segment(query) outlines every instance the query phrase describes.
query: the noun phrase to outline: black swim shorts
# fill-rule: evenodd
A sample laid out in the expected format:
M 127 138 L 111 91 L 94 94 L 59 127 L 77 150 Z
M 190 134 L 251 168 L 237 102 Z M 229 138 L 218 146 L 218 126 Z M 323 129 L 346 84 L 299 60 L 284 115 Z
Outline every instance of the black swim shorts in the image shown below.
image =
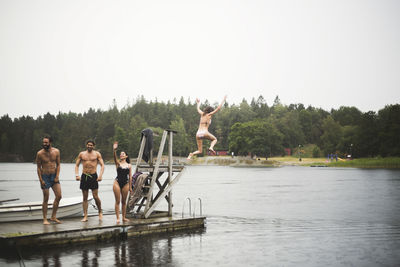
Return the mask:
M 91 174 L 87 174 L 83 173 L 81 176 L 80 187 L 81 190 L 98 189 L 97 173 Z

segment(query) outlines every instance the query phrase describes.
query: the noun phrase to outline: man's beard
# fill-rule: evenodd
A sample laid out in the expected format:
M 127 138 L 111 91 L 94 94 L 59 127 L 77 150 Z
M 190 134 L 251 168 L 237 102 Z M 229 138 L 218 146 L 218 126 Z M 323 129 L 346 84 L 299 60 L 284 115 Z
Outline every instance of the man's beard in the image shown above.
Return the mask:
M 49 150 L 50 146 L 51 145 L 42 145 L 43 149 L 45 149 L 47 152 Z
M 87 148 L 88 152 L 91 152 L 93 149 L 94 148 Z

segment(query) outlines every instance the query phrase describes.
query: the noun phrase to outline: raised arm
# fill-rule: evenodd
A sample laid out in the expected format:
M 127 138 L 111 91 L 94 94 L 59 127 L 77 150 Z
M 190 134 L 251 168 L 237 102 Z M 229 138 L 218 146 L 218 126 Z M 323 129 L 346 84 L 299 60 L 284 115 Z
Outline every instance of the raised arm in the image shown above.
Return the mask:
M 212 115 L 219 111 L 222 107 L 226 100 L 227 96 L 224 96 L 224 98 L 218 107 L 213 111 L 208 114 Z
M 116 151 L 118 146 L 118 142 L 115 141 L 113 145 L 113 156 L 116 167 L 120 166 L 119 165 L 119 162 L 117 158 Z
M 197 97 L 196 99 L 197 105 L 197 110 L 200 115 L 203 115 L 203 112 L 200 108 L 200 101 Z

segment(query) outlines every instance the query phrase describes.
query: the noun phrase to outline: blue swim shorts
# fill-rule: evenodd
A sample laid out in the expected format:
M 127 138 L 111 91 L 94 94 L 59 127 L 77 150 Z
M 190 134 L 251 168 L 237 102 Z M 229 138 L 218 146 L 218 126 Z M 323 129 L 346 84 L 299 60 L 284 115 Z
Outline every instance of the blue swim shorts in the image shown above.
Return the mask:
M 55 184 L 60 182 L 54 182 L 56 176 L 55 172 L 54 174 L 42 174 L 42 178 L 45 183 L 45 186 L 42 186 L 42 189 L 48 189 L 54 185 Z

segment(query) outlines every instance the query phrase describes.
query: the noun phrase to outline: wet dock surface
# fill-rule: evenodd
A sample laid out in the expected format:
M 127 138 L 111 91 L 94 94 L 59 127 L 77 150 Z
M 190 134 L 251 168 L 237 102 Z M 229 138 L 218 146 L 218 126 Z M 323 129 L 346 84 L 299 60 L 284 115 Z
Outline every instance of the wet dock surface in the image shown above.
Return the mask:
M 128 236 L 134 236 L 154 233 L 169 232 L 199 228 L 203 228 L 205 223 L 205 217 L 190 217 L 186 218 L 172 217 L 159 217 L 143 219 L 130 218 L 130 222 L 116 224 L 116 218 L 114 214 L 104 215 L 101 221 L 98 216 L 90 216 L 87 222 L 81 222 L 82 217 L 70 218 L 63 218 L 61 224 L 53 223 L 49 225 L 43 225 L 41 221 L 32 221 L 0 223 L 0 247 L 16 246 L 58 245 L 116 239 L 125 238 Z

